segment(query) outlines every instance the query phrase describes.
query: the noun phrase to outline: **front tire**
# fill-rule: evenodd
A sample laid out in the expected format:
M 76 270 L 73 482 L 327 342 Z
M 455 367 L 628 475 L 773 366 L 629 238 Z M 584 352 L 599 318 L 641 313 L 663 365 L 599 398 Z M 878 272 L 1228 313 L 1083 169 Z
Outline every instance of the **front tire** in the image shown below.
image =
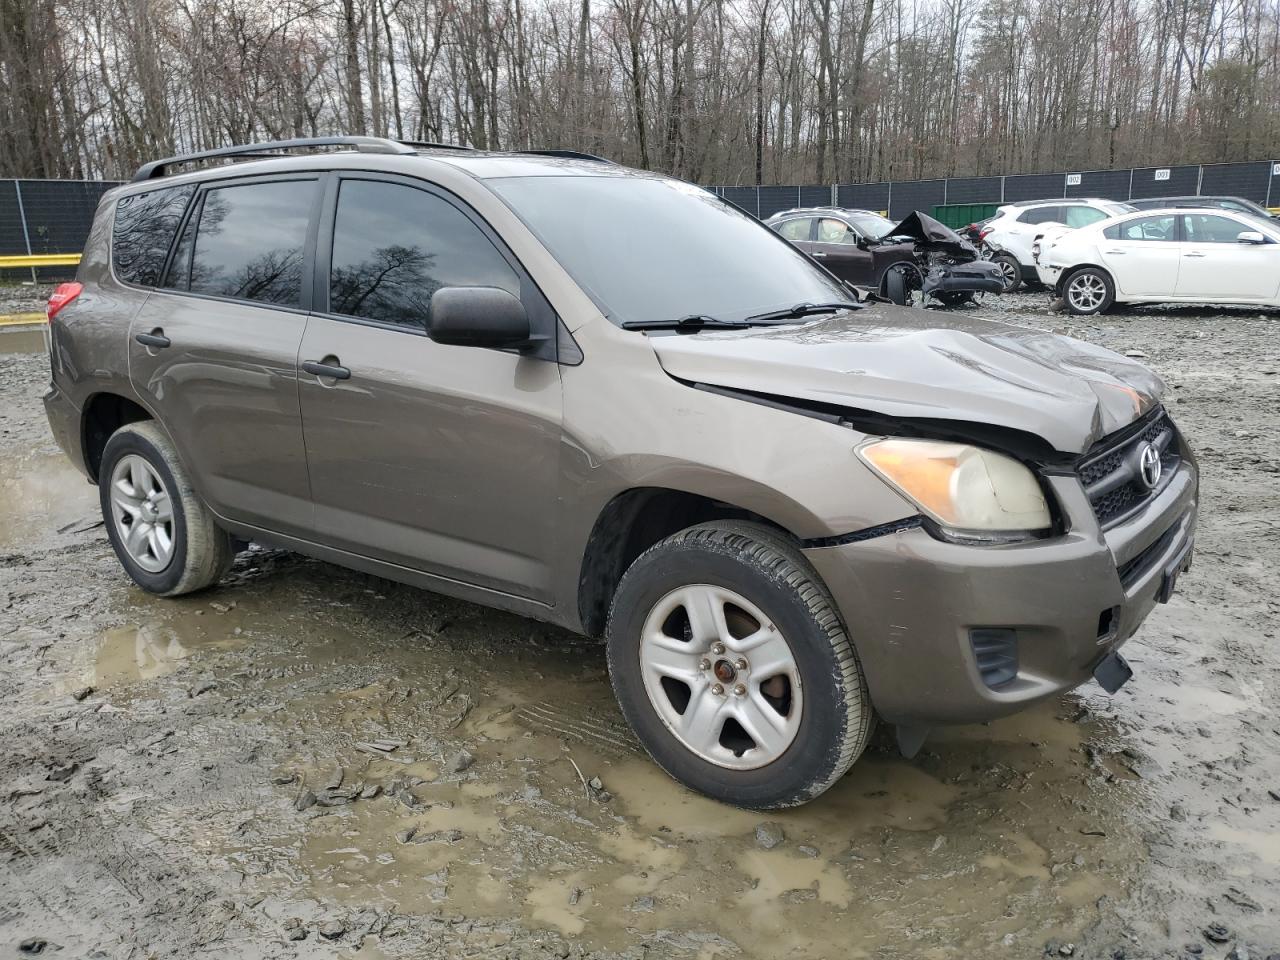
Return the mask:
M 606 631 L 610 677 L 622 711 L 653 759 L 677 781 L 719 800 L 753 810 L 797 806 L 821 794 L 843 776 L 865 748 L 874 717 L 860 665 L 830 596 L 802 554 L 782 536 L 757 523 L 723 522 L 690 527 L 651 547 L 627 570 L 615 594 Z
M 1113 281 L 1106 271 L 1096 267 L 1085 267 L 1071 273 L 1065 280 L 1062 287 L 1063 299 L 1068 311 L 1074 315 L 1095 315 L 1105 311 L 1114 303 L 1115 290 Z
M 141 421 L 122 426 L 107 440 L 99 471 L 100 504 L 111 544 L 127 574 L 143 589 L 159 596 L 175 596 L 200 590 L 216 583 L 227 572 L 235 555 L 230 536 L 217 525 L 211 512 L 195 493 L 188 476 L 169 437 L 155 421 Z

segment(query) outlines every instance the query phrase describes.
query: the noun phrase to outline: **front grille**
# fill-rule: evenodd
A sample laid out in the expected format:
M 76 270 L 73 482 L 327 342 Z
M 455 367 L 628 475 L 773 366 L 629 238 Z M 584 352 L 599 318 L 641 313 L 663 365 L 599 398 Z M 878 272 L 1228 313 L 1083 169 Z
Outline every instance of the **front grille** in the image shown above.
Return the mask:
M 1119 523 L 1140 510 L 1168 484 L 1180 465 L 1175 427 L 1162 409 L 1143 427 L 1135 433 L 1129 433 L 1114 441 L 1104 440 L 1100 445 L 1101 449 L 1085 456 L 1077 466 L 1077 471 L 1097 518 L 1104 529 Z M 1140 457 L 1147 444 L 1153 444 L 1159 453 L 1161 464 L 1161 478 L 1154 488 L 1148 487 L 1141 477 Z

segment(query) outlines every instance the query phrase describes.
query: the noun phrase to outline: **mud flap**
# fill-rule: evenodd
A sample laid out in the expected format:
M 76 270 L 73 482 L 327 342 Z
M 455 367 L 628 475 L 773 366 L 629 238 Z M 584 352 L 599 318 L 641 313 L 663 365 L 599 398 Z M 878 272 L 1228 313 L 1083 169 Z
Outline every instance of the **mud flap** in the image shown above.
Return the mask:
M 1097 683 L 1109 694 L 1114 694 L 1132 677 L 1133 671 L 1123 656 L 1117 652 L 1113 652 L 1101 660 L 1095 667 L 1093 671 L 1093 676 Z
M 911 759 L 918 753 L 929 733 L 932 728 L 923 726 L 912 726 L 896 725 L 896 739 L 900 752 L 905 759 Z

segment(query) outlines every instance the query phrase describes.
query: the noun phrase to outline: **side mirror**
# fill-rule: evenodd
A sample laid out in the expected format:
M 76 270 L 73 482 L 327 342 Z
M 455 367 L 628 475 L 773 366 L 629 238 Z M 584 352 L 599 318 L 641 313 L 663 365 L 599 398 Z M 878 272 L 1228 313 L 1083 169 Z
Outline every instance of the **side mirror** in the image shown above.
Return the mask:
M 432 294 L 427 332 L 429 338 L 438 343 L 465 346 L 488 347 L 511 347 L 528 345 L 532 339 L 529 318 L 521 301 L 506 290 L 492 287 L 442 287 Z
M 1265 237 L 1261 232 L 1253 231 L 1244 231 L 1237 235 L 1237 242 L 1249 244 L 1263 244 L 1267 242 Z

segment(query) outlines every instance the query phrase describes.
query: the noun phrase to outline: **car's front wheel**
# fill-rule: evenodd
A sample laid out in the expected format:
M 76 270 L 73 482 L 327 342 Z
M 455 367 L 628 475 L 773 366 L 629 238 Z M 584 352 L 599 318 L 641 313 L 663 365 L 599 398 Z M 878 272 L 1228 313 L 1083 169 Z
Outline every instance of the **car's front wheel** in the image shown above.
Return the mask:
M 142 588 L 156 595 L 177 596 L 216 584 L 230 566 L 234 556 L 231 537 L 218 527 L 210 510 L 196 495 L 170 438 L 155 421 L 141 421 L 122 426 L 108 439 L 101 461 L 98 480 L 101 506 L 110 542 L 127 574 Z
M 1092 315 L 1104 312 L 1114 303 L 1114 283 L 1106 271 L 1096 267 L 1085 267 L 1071 273 L 1063 283 L 1063 300 L 1069 312 L 1076 315 Z
M 615 595 L 608 624 L 608 659 L 613 686 L 625 716 L 654 760 L 679 782 L 724 802 L 753 809 L 788 807 L 813 799 L 837 781 L 864 750 L 874 718 L 860 664 L 828 593 L 800 552 L 780 535 L 759 524 L 726 522 L 695 526 L 667 538 L 645 552 L 626 572 Z

